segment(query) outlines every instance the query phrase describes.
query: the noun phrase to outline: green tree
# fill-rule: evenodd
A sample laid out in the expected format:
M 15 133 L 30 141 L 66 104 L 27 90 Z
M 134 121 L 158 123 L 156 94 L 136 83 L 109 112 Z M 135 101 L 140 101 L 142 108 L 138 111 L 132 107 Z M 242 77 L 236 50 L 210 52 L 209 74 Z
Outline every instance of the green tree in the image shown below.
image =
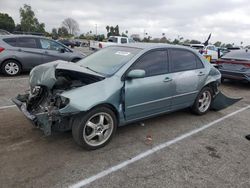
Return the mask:
M 177 39 L 173 39 L 175 40 L 171 43 L 175 44 L 179 44 L 181 42 Z
M 165 34 L 160 40 L 161 43 L 170 43 L 170 42 L 165 36 Z
M 188 39 L 187 39 L 182 43 L 185 44 L 190 44 L 190 40 Z
M 63 26 L 63 27 L 58 28 L 58 36 L 61 37 L 69 37 L 69 33 L 66 27 Z
M 129 37 L 124 33 L 123 32 L 121 36 L 124 37 Z
M 85 39 L 86 38 L 84 34 L 80 34 L 79 39 Z
M 56 40 L 57 38 L 58 40 L 58 33 L 56 28 L 53 28 L 51 33 L 52 39 Z
M 77 34 L 78 31 L 80 31 L 78 22 L 71 18 L 66 18 L 62 23 L 63 26 L 67 29 L 69 34 L 73 35 Z
M 106 27 L 107 33 L 108 34 L 110 29 L 111 28 L 107 25 Z
M 222 42 L 218 41 L 213 44 L 217 47 L 220 47 L 222 44 Z
M 21 8 L 19 9 L 21 21 L 20 26 L 21 26 L 21 30 L 25 32 L 34 32 L 45 33 L 45 24 L 43 23 L 39 23 L 38 19 L 35 16 L 35 14 L 30 5 L 24 4 L 23 8 Z
M 226 44 L 225 47 L 228 48 L 232 48 L 233 46 L 233 44 Z
M 194 39 L 190 41 L 190 44 L 201 44 L 201 42 L 197 40 L 194 40 Z
M 14 32 L 13 31 L 15 27 L 15 24 L 13 18 L 9 16 L 10 15 L 4 13 L 0 13 L 0 29 L 3 29 L 10 32 Z
M 114 32 L 115 36 L 120 36 L 119 31 L 119 26 L 117 24 L 114 29 Z

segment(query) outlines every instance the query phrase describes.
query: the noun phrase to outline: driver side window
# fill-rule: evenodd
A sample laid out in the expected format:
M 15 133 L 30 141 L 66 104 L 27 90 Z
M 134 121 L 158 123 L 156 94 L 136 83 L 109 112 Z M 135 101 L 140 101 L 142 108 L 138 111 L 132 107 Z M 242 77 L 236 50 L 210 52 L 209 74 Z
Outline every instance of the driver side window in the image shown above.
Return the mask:
M 165 50 L 154 50 L 156 51 L 151 51 L 142 56 L 133 66 L 132 69 L 140 69 L 145 70 L 146 74 L 146 77 L 152 76 L 159 75 L 163 74 L 168 73 L 168 66 L 167 51 Z
M 62 49 L 64 49 L 64 47 L 57 43 L 56 42 L 45 39 L 40 39 L 40 42 L 42 49 L 50 50 L 59 51 Z

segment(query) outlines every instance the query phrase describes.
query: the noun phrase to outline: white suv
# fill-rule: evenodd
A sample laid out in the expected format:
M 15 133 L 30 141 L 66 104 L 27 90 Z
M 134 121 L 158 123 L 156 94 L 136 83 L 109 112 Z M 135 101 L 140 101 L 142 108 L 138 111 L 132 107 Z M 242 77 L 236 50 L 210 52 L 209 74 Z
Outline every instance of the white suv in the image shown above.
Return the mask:
M 218 48 L 213 45 L 207 45 L 207 47 L 206 45 L 202 51 L 201 50 L 202 55 L 207 56 L 211 56 L 211 61 L 214 61 L 218 59 Z

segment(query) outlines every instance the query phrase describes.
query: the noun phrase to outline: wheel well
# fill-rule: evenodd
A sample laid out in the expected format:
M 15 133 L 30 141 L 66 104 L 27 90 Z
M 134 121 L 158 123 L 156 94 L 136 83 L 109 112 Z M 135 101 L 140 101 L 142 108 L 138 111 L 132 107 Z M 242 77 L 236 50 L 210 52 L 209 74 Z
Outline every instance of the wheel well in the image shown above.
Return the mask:
M 17 62 L 17 64 L 18 62 L 21 67 L 21 71 L 23 67 L 22 68 L 22 63 L 19 61 L 13 58 L 7 58 L 9 59 L 5 59 L 4 62 L 3 60 L 0 67 L 2 68 L 2 66 L 6 61 L 13 60 Z
M 211 82 L 206 85 L 207 86 L 211 88 L 213 92 L 213 96 L 214 95 L 218 93 L 218 82 L 214 81 L 215 82 Z
M 102 103 L 104 104 L 98 104 L 100 105 L 94 106 L 94 107 L 89 110 L 91 110 L 95 108 L 102 107 L 107 107 L 108 108 L 114 112 L 117 119 L 118 125 L 119 123 L 119 114 L 116 108 L 111 104 L 107 103 Z

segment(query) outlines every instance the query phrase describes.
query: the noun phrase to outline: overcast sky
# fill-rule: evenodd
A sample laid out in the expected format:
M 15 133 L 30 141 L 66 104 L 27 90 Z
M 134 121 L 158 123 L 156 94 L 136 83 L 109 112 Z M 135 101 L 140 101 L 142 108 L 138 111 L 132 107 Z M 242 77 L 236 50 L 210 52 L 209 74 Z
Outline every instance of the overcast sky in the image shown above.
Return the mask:
M 19 12 L 19 8 L 25 3 L 31 5 L 39 21 L 45 23 L 47 31 L 51 31 L 52 28 L 61 26 L 63 19 L 70 17 L 76 20 L 79 24 L 81 33 L 85 33 L 91 30 L 95 33 L 95 24 L 97 24 L 97 30 L 98 34 L 106 34 L 106 25 L 120 25 L 120 33 L 129 30 L 129 35 L 138 34 L 143 38 L 144 29 L 151 37 L 161 37 L 162 33 L 165 33 L 167 38 L 175 39 L 179 36 L 190 39 L 196 39 L 204 42 L 210 32 L 212 35 L 211 42 L 215 42 L 218 40 L 229 43 L 239 44 L 242 40 L 245 45 L 250 44 L 250 5 L 249 0 L 136 0 L 85 0 L 0 0 L 0 11 L 11 15 L 16 23 L 20 23 Z

